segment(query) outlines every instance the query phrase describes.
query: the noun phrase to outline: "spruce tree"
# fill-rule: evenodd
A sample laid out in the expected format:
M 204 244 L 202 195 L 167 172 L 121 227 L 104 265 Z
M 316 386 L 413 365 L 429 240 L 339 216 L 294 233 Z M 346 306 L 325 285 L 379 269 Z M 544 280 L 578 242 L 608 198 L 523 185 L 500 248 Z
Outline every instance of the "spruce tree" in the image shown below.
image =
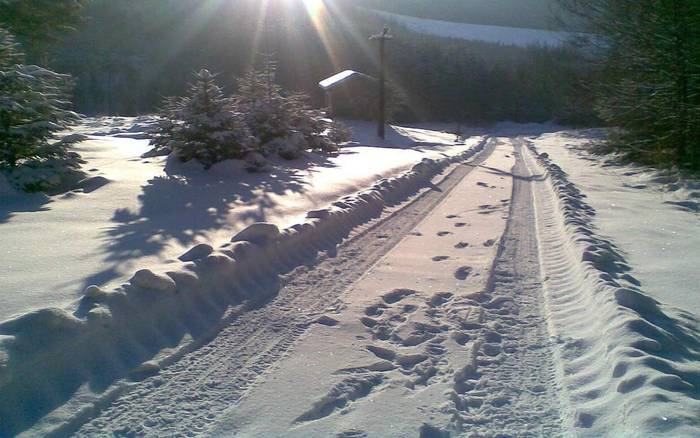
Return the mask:
M 21 64 L 23 56 L 13 38 L 8 32 L 0 29 L 0 165 L 12 171 L 21 165 L 35 167 L 48 162 L 63 162 L 72 167 L 78 167 L 74 154 L 70 154 L 67 149 L 72 142 L 68 139 L 64 141 L 55 141 L 58 133 L 66 128 L 78 119 L 78 115 L 69 110 L 71 81 L 69 76 L 59 74 L 37 66 Z M 42 188 L 40 183 L 36 188 Z
M 80 19 L 80 12 L 88 0 L 0 0 L 0 26 L 13 33 L 23 44 L 30 54 L 38 56 L 44 56 L 48 44 L 55 43 L 63 35 L 73 29 Z
M 233 110 L 231 99 L 225 96 L 222 89 L 217 84 L 215 75 L 204 69 L 195 74 L 195 80 L 191 83 L 188 94 L 184 97 L 166 99 L 162 112 L 163 123 L 152 142 L 157 147 L 168 147 L 183 161 L 198 160 L 207 168 L 218 162 L 228 159 L 241 158 L 249 151 L 252 145 L 248 129 L 240 120 L 240 115 Z
M 238 80 L 239 89 L 235 101 L 236 109 L 242 114 L 246 124 L 256 139 L 260 149 L 266 153 L 278 152 L 285 158 L 291 159 L 300 156 L 303 151 L 308 149 L 326 151 L 336 151 L 339 145 L 327 135 L 331 126 L 323 111 L 310 107 L 308 94 L 300 93 L 288 93 L 271 79 L 268 72 L 251 71 Z M 346 138 L 345 132 L 332 138 Z M 270 145 L 278 145 L 278 150 L 270 150 Z

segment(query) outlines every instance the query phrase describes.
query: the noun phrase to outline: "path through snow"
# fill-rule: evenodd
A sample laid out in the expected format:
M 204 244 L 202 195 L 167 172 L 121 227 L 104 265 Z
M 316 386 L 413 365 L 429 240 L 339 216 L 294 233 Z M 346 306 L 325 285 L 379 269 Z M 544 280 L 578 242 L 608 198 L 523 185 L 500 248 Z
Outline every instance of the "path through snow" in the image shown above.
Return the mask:
M 350 437 L 547 436 L 700 436 L 700 333 L 691 314 L 677 314 L 650 296 L 644 284 L 629 274 L 635 270 L 619 243 L 598 231 L 594 207 L 551 157 L 539 155 L 537 147 L 548 148 L 548 138 L 509 137 L 491 138 L 483 150 L 422 183 L 417 193 L 402 186 L 437 168 L 433 162 L 416 166 L 410 175 L 377 184 L 370 192 L 336 203 L 334 211 L 351 234 L 330 235 L 286 249 L 276 264 L 291 259 L 295 269 L 279 278 L 263 274 L 278 267 L 260 267 L 262 275 L 220 277 L 239 279 L 234 283 L 206 283 L 207 267 L 247 262 L 223 257 L 246 255 L 232 243 L 188 266 L 198 277 L 175 271 L 176 294 L 203 305 L 191 312 L 206 321 L 156 319 L 147 334 L 162 346 L 145 364 L 126 371 L 117 369 L 125 361 L 115 358 L 116 378 L 76 382 L 75 389 L 48 412 L 19 426 L 24 436 L 133 436 Z M 314 212 L 304 225 L 284 232 L 285 239 L 335 223 L 330 210 Z M 363 217 L 356 208 L 379 200 L 377 193 L 382 193 L 381 217 Z M 116 344 L 120 348 L 148 347 L 148 340 L 130 339 Z M 275 247 L 261 244 L 255 257 L 266 261 Z M 212 321 L 201 310 L 208 306 L 226 309 Z M 258 245 L 244 241 L 239 248 L 255 252 Z M 187 289 L 188 284 L 208 285 L 212 290 Z M 0 409 L 14 409 L 0 402 Z

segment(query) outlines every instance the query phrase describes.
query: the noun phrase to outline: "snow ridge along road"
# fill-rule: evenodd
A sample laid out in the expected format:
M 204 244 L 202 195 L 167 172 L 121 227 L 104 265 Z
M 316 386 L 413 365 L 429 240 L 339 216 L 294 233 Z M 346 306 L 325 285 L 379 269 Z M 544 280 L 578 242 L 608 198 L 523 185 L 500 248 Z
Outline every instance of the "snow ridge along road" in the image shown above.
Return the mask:
M 556 352 L 559 379 L 565 392 L 564 419 L 565 428 L 586 436 L 699 436 L 700 431 L 700 335 L 696 321 L 689 315 L 672 316 L 664 311 L 663 305 L 646 294 L 640 287 L 640 282 L 629 274 L 631 269 L 622 252 L 612 241 L 599 235 L 594 223 L 596 211 L 586 203 L 584 194 L 567 179 L 567 174 L 547 157 L 539 155 L 535 144 L 523 141 L 528 147 L 522 147 L 525 164 L 532 173 L 546 172 L 547 178 L 534 181 L 533 191 L 537 214 L 537 229 L 542 270 L 545 277 L 543 298 L 545 302 L 550 332 L 556 341 Z
M 402 233 L 397 227 L 425 214 L 444 193 L 437 191 L 428 191 L 404 208 L 413 213 L 395 213 L 380 221 L 380 225 L 369 225 L 369 232 L 360 227 L 357 236 L 344 245 L 346 253 L 322 261 L 306 275 L 303 268 L 293 275 L 301 276 L 298 284 L 293 281 L 278 293 L 278 285 L 260 282 L 265 276 L 250 276 L 258 280 L 237 284 L 237 296 L 244 292 L 247 297 L 263 297 L 262 302 L 251 300 L 231 309 L 210 332 L 198 326 L 186 328 L 198 337 L 190 346 L 173 354 L 172 349 L 163 353 L 174 356 L 164 360 L 159 356 L 154 359 L 165 368 L 160 375 L 135 383 L 121 379 L 107 387 L 97 387 L 98 400 L 81 390 L 60 408 L 45 416 L 27 431 L 28 435 L 37 434 L 59 436 L 71 435 L 93 416 L 104 414 L 92 425 L 85 425 L 85 430 L 96 432 L 106 417 L 116 416 L 110 424 L 120 423 L 144 431 L 154 428 L 168 434 L 168 423 L 184 433 L 194 433 L 209 423 L 217 410 L 223 409 L 235 401 L 275 359 L 286 350 L 311 322 L 314 313 L 324 310 L 352 279 L 352 275 L 360 276 L 372 262 L 391 246 Z M 471 168 L 457 166 L 440 184 L 440 190 L 447 191 Z M 175 327 L 178 334 L 186 327 L 179 327 L 176 320 L 168 320 L 166 324 L 153 327 L 153 336 L 162 336 Z M 300 245 L 294 258 L 314 255 L 316 251 L 314 242 Z M 210 299 L 220 304 L 227 299 L 214 292 Z M 361 238 L 367 232 L 382 235 L 385 239 Z M 394 190 L 396 200 L 411 194 L 409 189 L 400 193 Z M 141 400 L 139 410 L 126 409 L 135 400 Z M 382 181 L 380 190 L 388 189 L 392 181 Z M 199 361 L 204 361 L 200 370 L 189 372 Z M 184 386 L 190 389 L 180 388 L 163 397 L 169 388 Z M 259 309 L 271 295 L 276 295 L 274 301 Z M 423 163 L 415 168 L 428 171 L 431 165 Z M 321 244 L 326 240 L 333 254 L 333 239 L 321 239 Z M 122 423 L 115 418 L 123 415 L 130 419 Z M 214 367 L 207 358 L 213 354 L 213 363 L 222 362 Z M 220 382 L 226 382 L 225 388 L 217 389 Z M 375 256 L 371 249 L 376 246 L 379 253 Z M 116 360 L 117 372 L 123 364 Z M 131 419 L 132 415 L 141 416 L 141 420 Z M 367 260 L 358 259 L 357 254 L 362 254 Z M 202 310 L 201 303 L 193 308 Z M 308 284 L 317 286 L 310 291 Z M 146 400 L 153 402 L 148 408 Z M 374 229 L 381 226 L 383 231 Z M 223 329 L 222 334 L 214 338 Z

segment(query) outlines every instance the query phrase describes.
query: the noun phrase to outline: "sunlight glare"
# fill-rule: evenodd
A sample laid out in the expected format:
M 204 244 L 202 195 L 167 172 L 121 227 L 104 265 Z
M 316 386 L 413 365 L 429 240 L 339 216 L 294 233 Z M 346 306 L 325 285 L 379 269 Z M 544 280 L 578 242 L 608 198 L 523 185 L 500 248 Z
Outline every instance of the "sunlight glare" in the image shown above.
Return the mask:
M 316 18 L 320 16 L 323 11 L 324 7 L 324 0 L 302 0 L 309 14 L 312 18 Z
M 324 0 L 302 0 L 308 15 L 320 38 L 332 63 L 336 69 L 339 68 L 340 64 L 333 47 L 334 47 L 328 27 L 327 18 L 328 20 L 328 12 L 326 8 L 326 4 Z

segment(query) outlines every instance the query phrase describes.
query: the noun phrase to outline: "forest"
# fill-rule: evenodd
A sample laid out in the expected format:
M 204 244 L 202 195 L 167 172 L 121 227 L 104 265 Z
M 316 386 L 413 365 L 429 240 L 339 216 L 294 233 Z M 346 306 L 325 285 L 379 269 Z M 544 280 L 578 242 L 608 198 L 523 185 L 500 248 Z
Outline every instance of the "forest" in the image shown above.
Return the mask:
M 78 111 L 89 114 L 136 114 L 153 111 L 164 96 L 181 93 L 195 66 L 220 73 L 225 86 L 234 88 L 235 78 L 260 62 L 260 53 L 274 52 L 277 63 L 277 80 L 286 88 L 303 91 L 316 97 L 316 102 L 321 103 L 318 81 L 346 68 L 376 74 L 375 48 L 367 38 L 386 24 L 370 13 L 341 2 L 330 5 L 320 19 L 324 35 L 320 35 L 301 5 L 285 5 L 265 24 L 266 13 L 259 2 L 210 0 L 193 7 L 191 2 L 183 0 L 148 0 L 136 3 L 126 0 L 95 0 L 89 4 L 79 31 L 51 49 L 50 58 L 53 69 L 72 74 L 76 79 L 75 101 Z M 571 49 L 519 48 L 437 38 L 413 33 L 393 25 L 394 38 L 389 49 L 389 75 L 403 102 L 396 107 L 395 120 L 442 120 L 489 121 L 506 120 L 538 122 L 554 119 L 564 121 L 586 121 L 591 119 L 591 112 L 580 99 L 576 77 L 587 74 L 585 68 L 576 62 L 577 54 Z M 265 31 L 260 36 L 260 20 Z

